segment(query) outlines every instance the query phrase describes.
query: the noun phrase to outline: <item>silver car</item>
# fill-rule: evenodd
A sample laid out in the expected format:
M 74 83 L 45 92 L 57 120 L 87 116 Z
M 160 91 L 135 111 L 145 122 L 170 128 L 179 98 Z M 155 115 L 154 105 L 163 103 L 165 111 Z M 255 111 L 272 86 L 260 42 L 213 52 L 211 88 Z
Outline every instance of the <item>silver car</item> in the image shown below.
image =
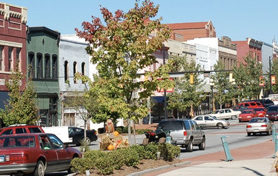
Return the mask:
M 201 127 L 216 127 L 220 129 L 222 128 L 226 128 L 227 129 L 230 125 L 230 123 L 228 121 L 224 120 L 220 120 L 215 117 L 216 116 L 206 115 L 199 115 L 192 119 L 193 120 Z
M 272 125 L 273 125 L 271 121 L 266 117 L 255 117 L 257 118 L 252 118 L 246 126 L 246 131 L 248 136 L 251 136 L 251 134 L 256 135 L 254 134 L 261 133 L 266 133 L 267 135 L 271 135 L 272 133 Z

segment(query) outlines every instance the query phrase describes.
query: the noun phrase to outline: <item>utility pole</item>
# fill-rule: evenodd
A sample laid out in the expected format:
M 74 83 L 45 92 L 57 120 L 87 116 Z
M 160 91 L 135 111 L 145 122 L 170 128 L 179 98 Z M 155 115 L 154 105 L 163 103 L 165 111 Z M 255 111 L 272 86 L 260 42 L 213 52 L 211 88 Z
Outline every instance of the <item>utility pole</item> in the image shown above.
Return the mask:
M 272 72 L 271 74 L 272 70 L 272 67 L 271 69 L 272 65 L 271 60 L 271 56 L 269 56 L 269 84 L 270 88 L 269 93 L 270 94 L 274 93 L 272 91 L 272 89 L 271 76 Z

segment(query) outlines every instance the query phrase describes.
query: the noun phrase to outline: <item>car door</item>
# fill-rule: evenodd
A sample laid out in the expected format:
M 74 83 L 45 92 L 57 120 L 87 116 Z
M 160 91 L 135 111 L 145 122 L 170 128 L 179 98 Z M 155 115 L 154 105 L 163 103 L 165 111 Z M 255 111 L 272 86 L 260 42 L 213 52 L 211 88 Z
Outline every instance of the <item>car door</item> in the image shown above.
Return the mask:
M 190 121 L 191 129 L 194 141 L 193 140 L 193 144 L 199 144 L 201 141 L 201 136 L 202 138 L 201 133 L 201 129 L 200 131 L 199 127 L 196 122 L 195 122 L 191 120 Z
M 198 116 L 194 119 L 199 126 L 205 126 L 206 124 L 204 118 L 204 116 Z
M 56 149 L 56 151 L 58 158 L 57 163 L 59 166 L 59 170 L 65 170 L 69 168 L 70 166 L 70 162 L 72 158 L 70 151 L 66 148 L 65 148 L 63 143 L 57 136 L 52 134 L 48 134 L 48 136 L 50 140 L 52 146 L 55 151 Z
M 59 166 L 57 162 L 58 162 L 58 156 L 56 150 L 53 148 L 51 143 L 50 140 L 46 134 L 43 134 L 39 136 L 39 140 L 40 148 L 42 152 L 43 155 L 45 156 L 47 164 L 46 172 L 49 172 L 56 171 Z
M 204 119 L 205 119 L 205 123 L 207 127 L 211 127 L 216 125 L 214 119 L 209 116 L 205 116 Z

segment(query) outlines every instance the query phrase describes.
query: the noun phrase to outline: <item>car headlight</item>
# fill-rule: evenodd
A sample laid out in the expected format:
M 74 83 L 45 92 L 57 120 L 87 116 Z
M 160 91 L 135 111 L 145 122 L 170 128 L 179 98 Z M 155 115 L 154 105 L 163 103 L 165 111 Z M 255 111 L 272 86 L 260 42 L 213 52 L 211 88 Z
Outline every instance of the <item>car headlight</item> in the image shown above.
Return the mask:
M 266 116 L 269 116 L 267 113 Z

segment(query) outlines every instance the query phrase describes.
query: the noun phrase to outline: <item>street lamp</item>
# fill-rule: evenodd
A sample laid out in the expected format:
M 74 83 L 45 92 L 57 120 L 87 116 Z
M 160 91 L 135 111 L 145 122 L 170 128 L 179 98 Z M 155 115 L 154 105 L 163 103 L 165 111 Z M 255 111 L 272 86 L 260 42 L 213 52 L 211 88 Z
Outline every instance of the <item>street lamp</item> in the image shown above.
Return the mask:
M 272 72 L 271 74 L 272 71 L 271 68 L 272 70 L 271 66 L 272 68 L 271 56 L 269 56 L 269 85 L 270 87 L 269 94 L 272 94 L 272 89 L 271 76 Z
M 212 103 L 211 108 L 212 113 L 215 109 L 214 104 L 214 99 L 213 95 L 214 95 L 213 91 L 214 85 L 213 79 L 210 79 L 210 83 L 211 95 L 211 105 Z

